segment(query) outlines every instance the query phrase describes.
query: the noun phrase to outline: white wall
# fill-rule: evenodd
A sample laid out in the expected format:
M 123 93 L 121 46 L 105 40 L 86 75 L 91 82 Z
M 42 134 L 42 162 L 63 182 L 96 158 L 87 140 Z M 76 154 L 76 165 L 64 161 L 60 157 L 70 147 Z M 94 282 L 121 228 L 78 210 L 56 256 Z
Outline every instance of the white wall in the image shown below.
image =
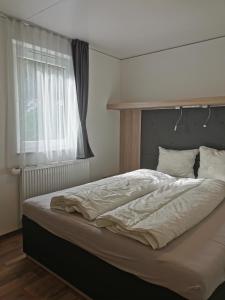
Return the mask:
M 116 173 L 118 172 L 119 158 L 119 116 L 118 112 L 110 112 L 106 110 L 106 105 L 110 97 L 120 97 L 120 61 L 90 50 L 90 86 L 89 90 L 90 94 L 87 123 L 90 141 L 95 157 L 90 160 L 90 175 L 92 180 Z M 3 37 L 2 27 L 0 22 L 0 235 L 7 233 L 14 230 L 18 229 L 18 205 L 19 201 L 18 178 L 11 175 L 6 167 L 5 158 L 5 127 L 6 105 L 6 82 L 5 61 Z
M 3 36 L 3 26 L 1 26 L 2 19 L 0 19 L 0 235 L 17 229 L 18 225 L 18 189 L 17 178 L 10 175 L 6 168 L 5 157 L 5 128 L 6 106 L 6 93 L 5 58 Z
M 119 167 L 119 112 L 105 110 L 110 98 L 120 98 L 120 61 L 116 59 L 99 53 L 92 50 L 90 52 L 90 66 L 89 97 L 89 101 L 87 121 L 87 125 L 90 145 L 95 155 L 95 157 L 91 159 L 90 166 L 91 180 L 93 180 L 113 174 L 118 173 Z
M 154 100 L 163 99 L 161 100 L 172 99 L 193 98 L 197 97 L 225 95 L 225 38 L 215 40 L 166 51 L 121 61 L 121 96 L 123 99 L 140 101 L 153 99 Z

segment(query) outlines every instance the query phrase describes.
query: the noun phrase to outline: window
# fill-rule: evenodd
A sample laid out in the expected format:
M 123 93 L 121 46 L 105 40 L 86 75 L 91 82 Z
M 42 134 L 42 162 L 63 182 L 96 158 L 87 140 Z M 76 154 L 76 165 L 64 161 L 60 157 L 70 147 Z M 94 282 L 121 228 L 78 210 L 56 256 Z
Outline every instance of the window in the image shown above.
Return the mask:
M 78 114 L 76 97 L 75 84 L 72 66 L 72 59 L 70 55 L 60 52 L 51 50 L 28 43 L 21 42 L 14 39 L 13 44 L 14 70 L 15 95 L 16 109 L 17 153 L 44 153 L 49 156 L 54 160 L 58 151 L 65 154 L 68 151 L 73 152 L 73 158 L 76 149 L 78 120 Z

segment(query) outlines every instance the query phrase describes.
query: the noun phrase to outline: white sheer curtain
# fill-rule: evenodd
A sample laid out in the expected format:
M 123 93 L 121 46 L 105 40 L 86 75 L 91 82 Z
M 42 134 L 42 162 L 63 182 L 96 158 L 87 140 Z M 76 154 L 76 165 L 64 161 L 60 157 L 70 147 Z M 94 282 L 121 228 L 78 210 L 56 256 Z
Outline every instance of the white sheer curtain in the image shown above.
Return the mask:
M 75 160 L 77 148 L 77 135 L 79 124 L 79 118 L 77 102 L 70 41 L 58 35 L 13 19 L 5 19 L 8 69 L 8 86 L 7 143 L 8 165 L 14 165 L 24 166 L 54 163 L 71 160 Z

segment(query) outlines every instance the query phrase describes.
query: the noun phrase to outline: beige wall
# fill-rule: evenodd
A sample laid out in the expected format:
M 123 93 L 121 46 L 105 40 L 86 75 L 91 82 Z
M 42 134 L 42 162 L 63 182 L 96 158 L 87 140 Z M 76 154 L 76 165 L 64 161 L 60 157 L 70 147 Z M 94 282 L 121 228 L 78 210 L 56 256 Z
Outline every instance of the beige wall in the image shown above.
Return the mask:
M 90 51 L 90 96 L 87 122 L 90 141 L 95 157 L 90 160 L 90 175 L 92 180 L 116 173 L 118 172 L 119 156 L 119 115 L 116 111 L 112 113 L 106 110 L 106 104 L 111 97 L 120 97 L 120 62 L 113 58 L 101 54 L 94 51 Z M 0 25 L 0 235 L 10 232 L 18 228 L 18 205 L 19 201 L 18 178 L 11 175 L 6 168 L 5 159 L 5 125 L 6 103 L 6 82 L 4 49 L 1 22 Z
M 183 47 L 158 53 L 148 55 L 122 61 L 121 66 L 121 94 L 122 98 L 130 100 L 159 99 L 177 99 L 198 97 L 222 95 L 225 95 L 225 38 L 215 40 L 193 45 Z

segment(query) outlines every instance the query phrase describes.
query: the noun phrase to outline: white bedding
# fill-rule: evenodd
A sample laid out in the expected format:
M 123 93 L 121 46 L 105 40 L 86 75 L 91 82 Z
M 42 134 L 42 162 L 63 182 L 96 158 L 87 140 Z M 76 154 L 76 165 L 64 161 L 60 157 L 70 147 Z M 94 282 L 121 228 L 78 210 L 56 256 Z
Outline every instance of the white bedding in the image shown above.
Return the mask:
M 154 249 L 162 248 L 170 242 L 197 224 L 210 214 L 223 200 L 225 196 L 225 182 L 219 180 L 203 179 L 178 179 L 177 181 L 167 184 L 153 192 L 130 202 L 113 210 L 107 212 L 97 218 L 95 223 L 100 227 L 105 227 L 113 232 L 121 234 L 137 240 L 147 245 L 149 245 Z
M 160 172 L 145 169 L 141 169 L 135 171 L 100 180 L 70 189 L 70 192 L 65 192 L 58 196 L 53 197 L 51 201 L 51 208 L 64 211 L 70 213 L 79 212 L 88 220 L 93 220 L 97 217 L 106 212 L 133 200 L 153 191 L 164 185 L 166 183 L 173 182 L 177 179 L 173 177 Z
M 212 212 L 223 200 L 225 196 L 225 181 L 210 179 L 190 179 L 184 178 L 180 179 L 155 171 L 143 169 L 101 180 L 71 189 L 70 192 L 65 192 L 51 199 L 51 208 L 69 213 L 77 212 L 97 226 L 105 228 L 115 233 L 118 233 L 139 241 L 156 249 L 162 248 L 170 242 L 200 222 Z

